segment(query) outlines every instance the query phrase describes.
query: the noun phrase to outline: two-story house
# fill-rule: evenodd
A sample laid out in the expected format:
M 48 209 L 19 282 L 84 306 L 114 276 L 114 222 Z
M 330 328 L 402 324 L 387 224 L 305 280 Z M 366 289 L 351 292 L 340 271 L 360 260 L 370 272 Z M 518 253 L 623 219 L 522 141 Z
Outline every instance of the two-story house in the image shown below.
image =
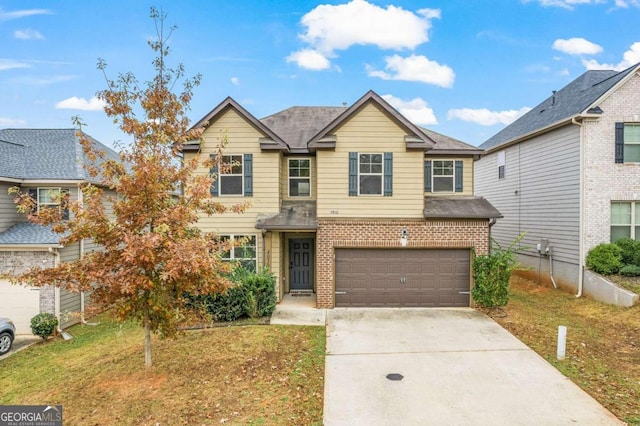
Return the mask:
M 8 192 L 11 187 L 18 187 L 23 191 L 28 191 L 37 203 L 38 208 L 60 208 L 60 197 L 68 192 L 71 201 L 82 199 L 81 184 L 87 181 L 88 175 L 84 169 L 85 159 L 80 141 L 81 134 L 75 129 L 2 129 L 0 133 L 0 316 L 11 318 L 15 322 L 18 334 L 30 334 L 30 319 L 41 311 L 55 314 L 63 328 L 80 321 L 80 314 L 84 311 L 85 297 L 83 293 L 73 293 L 51 286 L 36 288 L 11 284 L 8 278 L 22 274 L 32 268 L 52 267 L 62 262 L 78 259 L 85 253 L 96 249 L 90 241 L 62 246 L 60 242 L 60 235 L 52 232 L 49 228 L 28 222 L 24 214 L 18 213 L 13 196 Z M 97 148 L 116 158 L 116 154 L 105 146 L 93 140 Z
M 229 205 L 247 202 L 251 205 L 244 214 L 228 213 L 201 218 L 199 226 L 224 238 L 244 241 L 244 245 L 225 255 L 251 268 L 266 266 L 277 276 L 277 294 L 280 299 L 287 293 L 316 293 L 317 307 L 470 306 L 472 248 L 479 254 L 487 253 L 490 227 L 501 214 L 483 198 L 473 196 L 473 161 L 483 151 L 459 141 L 416 126 L 371 90 L 350 107 L 293 107 L 259 120 L 231 98 L 226 99 L 194 125 L 206 127 L 200 140 L 183 147 L 184 158 L 214 155 L 223 139 L 228 141 L 220 160 L 223 166 L 213 170 L 200 169 L 200 173 L 214 173 L 217 178 L 211 189 L 211 194 Z
M 601 70 L 587 71 L 479 146 L 487 151 L 475 164 L 475 193 L 487 198 L 505 216 L 492 228 L 493 236 L 502 244 L 507 245 L 523 232 L 528 232 L 522 242 L 523 249 L 519 260 L 548 282 L 552 276 L 557 283 L 606 302 L 625 304 L 632 303 L 633 296 L 605 283 L 585 278 L 584 268 L 586 253 L 598 243 L 612 242 L 621 237 L 640 238 L 640 63 L 623 71 Z

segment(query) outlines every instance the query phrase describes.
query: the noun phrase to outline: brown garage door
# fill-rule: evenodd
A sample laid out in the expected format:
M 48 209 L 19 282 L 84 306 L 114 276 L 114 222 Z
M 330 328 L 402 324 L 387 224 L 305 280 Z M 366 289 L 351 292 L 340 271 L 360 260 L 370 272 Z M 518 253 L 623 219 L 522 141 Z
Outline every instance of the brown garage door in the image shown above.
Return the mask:
M 336 249 L 335 257 L 336 267 L 335 283 L 336 291 L 336 307 L 469 307 L 470 269 L 470 250 L 464 249 Z

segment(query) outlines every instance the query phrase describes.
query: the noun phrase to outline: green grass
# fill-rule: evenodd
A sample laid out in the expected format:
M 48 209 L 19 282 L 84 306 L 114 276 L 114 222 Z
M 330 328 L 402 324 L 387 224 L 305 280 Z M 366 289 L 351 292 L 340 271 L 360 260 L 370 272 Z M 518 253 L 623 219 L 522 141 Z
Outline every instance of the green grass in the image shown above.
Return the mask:
M 133 324 L 118 325 L 103 317 L 97 327 L 77 326 L 69 330 L 75 338 L 71 341 L 56 339 L 37 344 L 0 362 L 0 404 L 63 404 L 65 424 L 83 425 L 208 424 L 321 424 L 322 418 L 325 340 L 324 327 L 248 325 L 188 331 L 176 340 L 153 339 L 154 367 L 148 371 L 144 370 L 143 331 Z

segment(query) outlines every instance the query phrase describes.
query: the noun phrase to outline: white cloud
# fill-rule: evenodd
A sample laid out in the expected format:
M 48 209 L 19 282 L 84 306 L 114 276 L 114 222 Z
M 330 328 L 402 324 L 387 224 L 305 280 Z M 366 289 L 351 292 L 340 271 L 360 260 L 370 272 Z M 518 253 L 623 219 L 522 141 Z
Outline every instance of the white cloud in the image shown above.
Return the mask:
M 240 81 L 238 77 L 232 77 L 230 80 L 232 84 L 237 86 L 238 85 L 240 84 Z
M 367 66 L 369 76 L 381 78 L 385 80 L 394 80 L 413 81 L 426 83 L 448 88 L 453 86 L 455 75 L 454 71 L 449 67 L 430 60 L 426 57 L 421 55 L 412 55 L 408 57 L 402 57 L 398 55 L 395 55 L 385 58 L 386 62 L 385 71 L 373 69 L 371 66 Z
M 19 68 L 30 68 L 30 65 L 26 64 L 27 63 L 17 61 L 12 59 L 6 59 L 0 58 L 0 71 Z
M 330 62 L 324 55 L 317 51 L 312 49 L 303 49 L 296 52 L 292 52 L 286 59 L 287 62 L 295 62 L 299 67 L 311 70 L 324 70 L 330 68 Z
M 558 39 L 554 41 L 552 48 L 570 55 L 593 55 L 601 53 L 604 49 L 599 45 L 591 42 L 583 38 L 570 38 L 568 39 Z
M 528 3 L 532 1 L 537 1 L 541 6 L 546 7 L 559 7 L 564 8 L 569 10 L 573 10 L 575 5 L 590 4 L 599 4 L 606 3 L 607 0 L 523 0 L 523 3 Z
M 37 30 L 29 29 L 26 29 L 22 30 L 17 30 L 14 32 L 14 36 L 16 39 L 27 40 L 43 40 L 45 39 L 43 35 L 39 32 Z
M 88 102 L 86 99 L 74 96 L 72 97 L 56 103 L 55 108 L 58 109 L 68 109 L 88 111 L 98 111 L 103 110 L 106 105 L 104 101 L 96 97 L 91 98 Z
M 388 94 L 381 97 L 384 99 L 410 121 L 415 124 L 422 125 L 432 125 L 439 124 L 433 110 L 426 101 L 420 98 L 415 98 L 409 101 L 405 101 L 392 95 Z
M 447 117 L 449 120 L 456 119 L 474 123 L 485 126 L 492 126 L 498 124 L 508 125 L 532 109 L 528 107 L 524 107 L 518 110 L 492 111 L 485 108 L 479 109 L 461 108 L 463 109 L 452 109 L 448 111 Z
M 369 3 L 364 0 L 353 0 L 348 3 L 336 5 L 319 5 L 302 17 L 301 24 L 307 29 L 299 36 L 310 47 L 293 53 L 287 58 L 288 62 L 309 63 L 314 66 L 308 69 L 330 69 L 329 59 L 336 56 L 335 51 L 345 50 L 355 45 L 371 45 L 383 49 L 413 49 L 428 41 L 433 19 L 440 18 L 440 9 L 420 9 L 415 12 L 391 5 L 385 8 Z
M 627 68 L 640 62 L 640 42 L 636 42 L 632 44 L 628 50 L 624 52 L 622 60 L 618 64 L 614 64 L 598 63 L 595 59 L 585 60 L 582 61 L 583 65 L 589 70 L 596 70 L 601 69 L 621 71 Z
M 47 9 L 29 9 L 19 10 L 8 12 L 6 12 L 0 9 L 0 21 L 5 21 L 10 20 L 17 19 L 30 16 L 48 14 L 53 14 L 53 12 Z
M 5 126 L 9 127 L 19 127 L 24 126 L 26 125 L 26 121 L 18 119 L 13 119 L 4 117 L 0 117 L 0 126 L 5 127 Z
M 628 8 L 631 6 L 636 7 L 640 7 L 640 0 L 615 0 L 615 3 L 616 7 L 621 8 Z

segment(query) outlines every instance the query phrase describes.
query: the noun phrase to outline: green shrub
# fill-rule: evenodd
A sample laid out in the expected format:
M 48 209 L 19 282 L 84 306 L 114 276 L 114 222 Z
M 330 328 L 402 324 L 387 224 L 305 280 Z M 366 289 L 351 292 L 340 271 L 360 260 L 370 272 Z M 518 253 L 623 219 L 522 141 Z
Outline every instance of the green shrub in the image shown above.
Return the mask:
M 247 306 L 247 315 L 253 318 L 257 317 L 270 316 L 275 309 L 276 303 L 275 276 L 266 269 L 260 272 L 248 274 L 241 283 L 246 288 Z
M 31 329 L 33 334 L 41 337 L 43 340 L 52 335 L 58 324 L 58 320 L 53 314 L 47 313 L 41 313 L 34 316 L 31 320 Z
M 622 249 L 622 253 L 621 253 L 623 265 L 640 265 L 640 241 L 637 241 L 630 238 L 622 238 L 615 241 L 615 244 Z
M 224 293 L 209 296 L 205 296 L 210 298 L 207 307 L 208 311 L 212 316 L 214 321 L 234 321 L 245 316 L 247 311 L 247 306 L 245 290 L 242 285 L 238 285 L 230 288 Z
M 633 277 L 640 276 L 640 266 L 636 265 L 625 265 L 619 270 L 620 275 Z
M 479 307 L 492 308 L 507 305 L 509 297 L 509 282 L 511 274 L 517 264 L 516 257 L 517 251 L 512 248 L 525 236 L 522 233 L 507 249 L 503 249 L 496 241 L 492 239 L 492 247 L 489 255 L 475 255 L 473 263 L 473 270 L 474 286 L 471 293 L 474 301 Z
M 596 246 L 589 251 L 586 258 L 586 265 L 590 270 L 603 275 L 609 275 L 617 273 L 623 265 L 622 262 L 622 249 L 617 245 L 613 243 L 603 243 Z

